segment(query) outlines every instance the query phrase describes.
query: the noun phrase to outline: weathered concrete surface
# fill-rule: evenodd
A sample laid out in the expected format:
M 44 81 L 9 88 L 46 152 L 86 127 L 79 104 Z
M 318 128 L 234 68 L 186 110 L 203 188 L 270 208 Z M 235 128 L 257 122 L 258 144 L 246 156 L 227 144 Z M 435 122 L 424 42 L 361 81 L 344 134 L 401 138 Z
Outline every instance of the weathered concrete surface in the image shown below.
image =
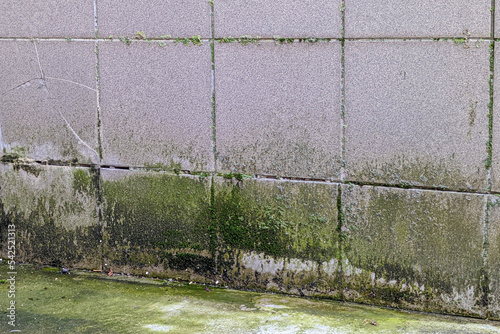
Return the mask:
M 97 138 L 97 97 L 94 69 L 95 65 L 94 44 L 90 42 L 55 42 L 7 41 L 0 41 L 0 63 L 5 64 L 0 69 L 0 150 L 4 153 L 11 153 L 39 160 L 50 159 L 86 163 L 99 161 Z
M 210 251 L 210 183 L 208 178 L 185 176 L 155 172 L 145 172 L 102 169 L 103 189 L 104 251 L 104 266 L 116 272 L 134 273 L 143 274 L 147 271 L 153 275 L 172 277 L 202 281 L 211 275 L 214 265 L 213 255 Z
M 500 109 L 500 82 L 498 74 L 498 70 L 494 75 L 493 86 L 493 97 L 494 101 L 493 105 L 492 114 L 493 127 L 492 128 L 492 151 L 491 176 L 492 190 L 497 192 L 500 191 L 500 117 L 498 117 L 498 113 Z M 500 64 L 500 57 L 496 56 L 493 64 L 497 69 Z
M 494 334 L 500 332 L 500 323 L 460 317 L 443 316 L 373 307 L 324 300 L 296 298 L 279 294 L 271 294 L 232 290 L 218 286 L 212 281 L 210 287 L 182 282 L 122 276 L 108 277 L 102 274 L 74 271 L 69 275 L 60 274 L 60 268 L 44 268 L 42 270 L 20 264 L 17 268 L 16 303 L 16 329 L 31 334 L 38 334 L 62 332 L 69 333 L 172 333 L 180 334 L 261 333 L 315 334 L 320 333 L 351 334 L 380 333 L 393 333 L 420 334 L 424 333 L 455 334 Z M 0 298 L 0 317 L 6 320 L 10 298 Z M 5 321 L 0 321 L 0 331 L 6 333 L 13 328 Z M 0 262 L 0 279 L 6 278 L 7 266 Z M 1 289 L 7 289 L 8 284 L 3 284 Z M 98 299 L 100 307 L 95 307 Z
M 7 231 L 9 225 L 15 225 L 16 234 L 16 251 L 15 260 L 19 261 L 85 268 L 98 268 L 100 264 L 100 258 L 99 243 L 101 232 L 97 217 L 96 186 L 92 171 L 87 168 L 54 167 L 25 164 L 0 164 L 0 227 L 2 239 L 1 256 L 7 259 Z
M 500 320 L 500 198 L 497 196 L 489 196 L 488 203 L 488 216 L 487 245 L 486 253 L 488 258 L 487 263 L 487 270 L 486 274 L 489 279 L 488 312 L 488 316 L 493 319 Z
M 238 37 L 244 35 L 271 37 L 278 35 L 288 37 L 340 37 L 341 21 L 340 0 L 314 0 L 296 1 L 282 0 L 269 2 L 265 0 L 248 1 L 242 0 L 219 0 L 214 2 L 214 20 L 216 37 L 225 37 L 229 36 Z
M 218 171 L 312 178 L 328 178 L 339 179 L 341 147 L 340 102 L 340 43 L 332 41 L 328 43 L 298 43 L 282 45 L 275 45 L 271 42 L 243 46 L 237 43 L 216 43 L 215 50 L 216 96 L 216 117 L 218 160 Z
M 209 44 L 190 46 L 169 42 L 163 47 L 145 42 L 135 42 L 128 46 L 121 42 L 102 42 L 99 48 L 101 83 L 101 106 L 103 137 L 104 162 L 108 164 L 134 166 L 156 165 L 186 170 L 213 170 L 211 84 L 211 57 Z
M 185 0 L 181 1 L 171 0 L 149 0 L 144 2 L 131 0 L 117 2 L 115 1 L 106 0 L 104 1 L 97 1 L 99 36 L 105 38 L 111 35 L 115 37 L 122 36 L 130 36 L 139 31 L 143 31 L 148 38 L 169 35 L 176 37 L 189 37 L 195 35 L 200 35 L 203 37 L 211 37 L 211 20 L 210 16 L 211 10 L 208 0 Z
M 441 1 L 427 0 L 415 2 L 404 2 L 396 0 L 375 1 L 352 1 L 346 2 L 345 19 L 345 33 L 347 38 L 362 37 L 368 38 L 387 37 L 455 37 L 469 34 L 474 37 L 488 38 L 490 36 L 491 6 L 491 1 Z
M 94 36 L 94 6 L 93 1 L 67 1 L 47 0 L 43 1 L 29 0 L 21 2 L 14 0 L 2 0 L 0 3 L 0 37 L 7 37 L 85 37 L 89 38 Z
M 347 41 L 345 51 L 346 144 L 347 180 L 402 185 L 416 185 L 471 190 L 484 190 L 486 186 L 486 168 L 488 132 L 489 70 L 489 52 L 487 42 L 457 41 L 422 42 L 402 41 L 373 42 Z
M 242 181 L 217 178 L 214 183 L 214 215 L 218 245 L 218 271 L 222 279 L 227 285 L 246 288 L 257 288 L 303 295 L 320 295 L 334 297 L 338 295 L 338 261 L 339 249 L 337 227 L 337 184 L 331 184 L 308 182 L 289 182 L 272 180 L 246 179 Z
M 382 187 L 342 185 L 342 199 L 345 221 L 342 228 L 344 244 L 342 265 L 343 285 L 343 293 L 347 300 L 401 307 L 425 311 L 431 311 L 478 316 L 484 316 L 483 291 L 481 278 L 483 265 L 483 229 L 485 214 L 486 196 L 481 195 L 415 190 L 408 190 Z

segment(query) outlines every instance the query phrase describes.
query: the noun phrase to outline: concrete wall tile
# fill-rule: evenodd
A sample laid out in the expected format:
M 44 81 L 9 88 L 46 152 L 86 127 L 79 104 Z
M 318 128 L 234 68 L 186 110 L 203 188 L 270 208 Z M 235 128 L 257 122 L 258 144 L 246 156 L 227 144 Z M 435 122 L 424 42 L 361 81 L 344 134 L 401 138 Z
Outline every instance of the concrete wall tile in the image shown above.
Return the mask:
M 94 36 L 94 1 L 90 0 L 66 1 L 61 1 L 47 0 L 43 1 L 31 0 L 21 2 L 13 0 L 4 0 L 0 2 L 0 37 L 70 37 L 74 38 L 79 37 L 85 37 L 89 38 Z
M 139 31 L 143 31 L 147 37 L 156 37 L 164 35 L 171 35 L 174 37 L 189 37 L 195 35 L 200 35 L 203 37 L 211 37 L 211 9 L 208 0 L 192 0 L 174 1 L 170 0 L 166 1 L 155 0 L 141 1 L 121 1 L 103 0 L 97 2 L 99 33 L 100 37 L 116 36 L 131 36 Z
M 97 132 L 97 94 L 95 76 L 95 64 L 94 43 L 89 42 L 43 41 L 38 42 L 24 41 L 0 41 L 0 63 L 9 65 L 0 68 L 0 76 L 4 79 L 0 83 L 0 148 L 3 153 L 40 160 L 50 159 L 86 163 L 99 162 Z
M 486 188 L 486 168 L 488 132 L 489 70 L 489 52 L 487 42 L 457 44 L 450 41 L 430 42 L 393 41 L 381 42 L 357 42 L 347 41 L 345 50 L 346 106 L 346 156 L 348 180 L 392 184 L 404 186 L 413 185 L 449 188 L 453 189 L 482 190 Z
M 276 46 L 273 42 L 261 42 L 259 46 L 254 44 L 243 46 L 237 43 L 215 44 L 216 108 L 218 167 L 221 171 L 230 172 L 313 178 L 339 178 L 341 146 L 340 103 L 340 43 L 335 42 L 323 43 L 296 43 Z
M 338 255 L 339 251 L 337 197 L 338 185 L 333 183 L 301 182 L 256 179 L 230 180 L 216 177 L 214 181 L 213 216 L 216 230 L 218 234 L 218 262 L 223 277 L 230 285 L 248 288 L 258 288 L 304 295 L 336 296 L 339 292 L 335 287 L 339 277 Z
M 345 33 L 347 38 L 412 37 L 453 37 L 470 35 L 474 37 L 481 37 L 486 38 L 490 36 L 491 8 L 491 1 L 438 1 L 428 0 L 413 2 L 405 2 L 394 0 L 387 0 L 383 1 L 346 1 L 345 20 Z
M 120 42 L 106 42 L 100 44 L 101 102 L 103 137 L 104 159 L 105 164 L 139 166 L 154 165 L 186 170 L 213 170 L 211 84 L 211 57 L 209 44 L 190 46 L 169 42 L 163 47 L 145 42 L 134 42 L 129 46 Z
M 348 300 L 394 306 L 399 305 L 405 308 L 469 315 L 484 315 L 481 302 L 482 288 L 480 279 L 483 267 L 483 230 L 485 215 L 486 196 L 472 194 L 388 188 L 382 187 L 344 185 L 342 189 L 342 201 L 346 219 L 343 227 L 345 244 L 342 263 L 343 281 L 345 285 L 344 294 Z
M 340 0 L 315 0 L 295 1 L 283 0 L 275 1 L 255 0 L 251 1 L 239 0 L 218 0 L 214 2 L 215 37 L 225 37 L 229 36 L 238 37 L 245 35 L 268 37 L 279 35 L 285 37 L 340 37 L 341 23 Z
M 149 172 L 103 169 L 101 174 L 103 181 L 103 219 L 105 224 L 104 235 L 104 262 L 106 267 L 116 272 L 134 273 L 143 275 L 147 271 L 156 277 L 180 277 L 201 281 L 211 274 L 214 268 L 214 261 L 210 251 L 209 214 L 210 194 L 210 179 L 183 175 L 177 175 L 158 172 Z
M 101 263 L 100 250 L 101 229 L 97 215 L 97 185 L 95 173 L 87 168 L 79 168 L 44 166 L 33 164 L 0 164 L 0 235 L 2 236 L 1 249 L 2 258 L 7 258 L 7 231 L 10 225 L 15 225 L 17 243 L 15 260 L 24 262 L 49 264 L 60 267 L 65 266 L 94 269 L 98 269 Z
M 492 156 L 491 171 L 492 191 L 500 191 L 500 117 L 499 119 L 500 111 L 500 82 L 498 74 L 498 69 L 500 65 L 500 60 L 498 56 L 495 56 L 494 62 L 495 72 L 494 79 L 492 83 L 492 88 L 494 93 L 493 98 L 494 100 L 492 114 L 492 145 L 491 150 Z

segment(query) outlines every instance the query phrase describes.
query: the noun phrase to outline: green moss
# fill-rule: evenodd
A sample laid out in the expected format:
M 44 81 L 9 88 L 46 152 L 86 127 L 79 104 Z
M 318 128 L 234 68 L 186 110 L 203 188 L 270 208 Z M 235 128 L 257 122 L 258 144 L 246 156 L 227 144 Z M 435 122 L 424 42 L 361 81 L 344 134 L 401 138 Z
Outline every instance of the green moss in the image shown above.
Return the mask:
M 244 181 L 242 180 L 252 178 L 252 176 L 247 174 L 235 173 L 224 173 L 226 174 L 222 174 L 218 175 L 221 176 L 226 179 L 233 179 L 233 178 L 239 181 Z
M 28 152 L 28 149 L 23 147 L 15 146 L 9 151 L 7 151 L 4 147 L 3 152 L 0 161 L 6 163 L 12 163 L 25 158 Z
M 15 163 L 13 166 L 14 170 L 19 171 L 17 170 L 22 170 L 29 174 L 33 175 L 36 177 L 38 177 L 42 171 L 42 170 L 39 166 L 35 164 Z
M 194 45 L 203 45 L 203 41 L 201 39 L 201 35 L 195 35 L 189 38 L 188 37 L 182 38 L 177 37 L 174 40 L 175 43 L 181 43 L 185 45 L 189 45 L 191 43 Z
M 74 333 L 141 333 L 159 331 L 182 334 L 200 333 L 228 333 L 310 332 L 333 333 L 341 331 L 347 333 L 440 333 L 444 334 L 459 333 L 471 333 L 484 334 L 498 331 L 498 323 L 458 317 L 448 317 L 419 313 L 409 312 L 315 299 L 295 298 L 283 295 L 238 291 L 209 286 L 210 293 L 206 291 L 207 286 L 133 277 L 107 277 L 106 275 L 72 270 L 70 275 L 62 275 L 56 272 L 45 272 L 32 267 L 19 265 L 17 269 L 20 284 L 16 285 L 16 305 L 23 306 L 16 309 L 17 320 L 15 328 L 23 332 L 36 334 L 61 332 Z M 7 333 L 12 329 L 5 320 L 0 325 L 0 332 Z M 0 309 L 7 310 L 9 298 L 0 298 Z M 7 272 L 7 266 L 0 263 L 0 274 Z M 97 299 L 101 307 L 94 307 Z
M 362 299 L 368 302 L 394 306 L 400 305 L 421 310 L 429 310 L 460 313 L 466 315 L 479 314 L 480 310 L 471 300 L 480 301 L 482 292 L 480 287 L 482 262 L 483 235 L 481 217 L 484 204 L 480 196 L 475 196 L 425 191 L 409 191 L 401 189 L 370 187 L 356 187 L 350 190 L 344 187 L 343 195 L 350 207 L 346 214 L 346 238 L 343 242 L 343 260 L 344 284 L 347 289 L 357 291 Z M 455 301 L 470 298 L 468 302 L 461 303 Z M 458 268 L 467 268 L 466 273 Z M 469 295 L 474 290 L 474 297 Z
M 273 36 L 273 38 L 275 42 L 275 44 L 290 44 L 294 42 L 294 38 L 288 38 L 282 37 L 275 35 L 277 36 Z
M 73 172 L 73 188 L 76 192 L 85 193 L 89 193 L 89 192 L 94 190 L 94 185 L 92 177 L 89 172 L 83 169 L 74 169 Z
M 301 43 L 320 43 L 318 42 L 327 43 L 329 42 L 333 39 L 329 38 L 319 38 L 311 37 L 308 37 L 304 38 L 300 38 L 297 40 Z
M 131 44 L 131 40 L 128 38 L 124 36 L 120 36 L 118 37 L 120 41 L 124 43 L 128 46 Z
M 230 43 L 237 42 L 237 39 L 230 36 L 226 37 L 215 39 L 220 43 Z
M 140 40 L 147 40 L 146 35 L 144 31 L 137 31 L 134 36 L 135 39 Z
M 85 172 L 71 170 L 65 167 L 46 167 L 19 164 L 5 167 L 0 175 L 0 182 L 3 193 L 0 203 L 0 235 L 6 235 L 8 225 L 12 224 L 16 226 L 18 242 L 18 255 L 16 259 L 20 261 L 61 264 L 70 264 L 81 267 L 93 267 L 99 263 L 99 241 L 101 237 L 100 228 L 97 223 L 95 194 L 89 190 L 94 187 Z
M 161 173 L 146 173 L 132 172 L 126 177 L 111 181 L 104 180 L 103 186 L 104 210 L 104 219 L 106 223 L 105 235 L 106 239 L 105 250 L 105 255 L 111 264 L 118 265 L 130 265 L 140 268 L 146 265 L 164 265 L 168 270 L 168 264 L 163 263 L 161 259 L 165 251 L 184 249 L 195 253 L 209 248 L 210 238 L 208 230 L 210 221 L 209 206 L 209 189 L 206 180 L 190 177 L 172 175 Z M 143 262 L 147 253 L 152 257 L 147 262 Z
M 168 165 L 161 163 L 148 164 L 148 163 L 144 164 L 144 169 L 148 171 L 168 171 L 173 172 L 176 174 L 180 174 L 181 170 L 182 172 L 182 167 L 181 163 L 177 163 L 172 160 L 171 161 L 169 165 Z
M 285 182 L 263 182 L 255 180 L 243 180 L 236 183 L 221 180 L 217 182 L 213 207 L 216 226 L 222 252 L 228 249 L 239 249 L 249 251 L 255 251 L 276 257 L 291 257 L 303 259 L 328 260 L 335 258 L 337 242 L 334 232 L 336 225 L 336 208 L 327 203 L 332 200 L 330 191 L 335 192 L 336 188 L 309 185 L 289 184 Z M 302 207 L 316 195 L 315 204 Z
M 100 234 L 100 229 L 97 225 L 89 226 L 80 226 L 73 228 L 57 223 L 57 208 L 59 204 L 52 198 L 39 197 L 36 203 L 27 217 L 18 207 L 10 207 L 8 212 L 2 202 L 0 202 L 1 217 L 0 222 L 0 230 L 4 236 L 8 225 L 15 224 L 19 243 L 19 253 L 15 260 L 36 263 L 44 263 L 56 266 L 69 265 L 87 268 L 92 268 L 98 261 L 98 254 Z M 66 205 L 65 210 L 81 210 L 77 203 Z
M 259 44 L 260 36 L 253 37 L 249 35 L 244 35 L 242 36 L 241 36 L 237 39 L 238 41 L 241 45 L 245 46 L 249 44 L 254 44 L 258 45 Z

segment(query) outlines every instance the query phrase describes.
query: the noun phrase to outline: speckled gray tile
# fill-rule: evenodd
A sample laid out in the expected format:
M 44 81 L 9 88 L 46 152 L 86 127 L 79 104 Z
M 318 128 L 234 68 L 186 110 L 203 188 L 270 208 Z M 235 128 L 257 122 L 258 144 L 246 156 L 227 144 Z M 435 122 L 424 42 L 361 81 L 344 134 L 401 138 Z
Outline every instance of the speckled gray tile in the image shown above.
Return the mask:
M 494 28 L 495 26 L 494 32 L 494 36 L 495 38 L 499 38 L 500 36 L 500 21 L 499 17 L 500 13 L 500 9 L 498 9 L 498 6 L 495 6 L 495 21 Z
M 489 64 L 488 43 L 455 44 L 451 41 L 429 42 L 358 42 L 347 41 L 345 50 L 346 106 L 346 156 L 348 180 L 393 184 L 405 186 L 412 185 L 445 187 L 451 189 L 484 190 L 486 186 L 486 145 L 488 138 Z
M 311 0 L 297 1 L 283 0 L 273 1 L 259 0 L 255 1 L 235 0 L 218 0 L 214 2 L 215 37 L 220 37 L 249 35 L 265 37 L 272 37 L 276 35 L 287 37 L 340 37 L 341 21 L 340 0 Z
M 0 41 L 0 63 L 9 65 L 0 69 L 0 134 L 0 145 L 2 151 L 40 160 L 46 159 L 63 160 L 77 160 L 84 163 L 99 162 L 97 138 L 97 110 L 94 43 L 90 42 L 53 42 L 7 41 Z M 40 65 L 37 60 L 37 50 L 39 55 Z M 43 72 L 44 80 L 40 71 L 40 66 Z
M 491 1 L 440 1 L 428 0 L 411 2 L 395 0 L 386 0 L 384 1 L 350 1 L 346 2 L 345 19 L 345 33 L 347 38 L 362 37 L 368 38 L 375 37 L 455 37 L 470 34 L 474 37 L 490 37 Z
M 259 45 L 254 44 L 243 46 L 237 43 L 215 44 L 216 74 L 216 107 L 218 166 L 219 171 L 297 177 L 338 179 L 340 167 L 339 158 L 341 151 L 340 96 L 340 42 L 320 43 L 296 43 L 284 45 L 276 45 L 272 42 L 263 42 Z
M 187 37 L 195 35 L 200 35 L 203 37 L 211 37 L 211 9 L 208 0 L 186 0 L 180 1 L 166 0 L 159 0 L 137 1 L 132 0 L 122 1 L 103 0 L 97 2 L 99 33 L 100 37 L 116 36 L 130 36 L 139 31 L 143 31 L 147 37 L 155 37 L 165 35 L 171 35 L 174 37 Z
M 101 105 L 104 157 L 105 163 L 110 164 L 139 166 L 161 164 L 177 169 L 198 170 L 213 170 L 211 102 L 211 62 L 210 45 L 190 46 L 169 42 L 163 47 L 145 42 L 134 42 L 129 46 L 120 42 L 105 42 L 100 44 Z
M 0 37 L 94 37 L 94 0 L 64 1 L 47 0 L 43 1 L 29 0 L 20 2 L 13 0 L 2 0 L 0 3 Z
M 347 300 L 380 304 L 392 307 L 400 305 L 412 309 L 467 315 L 484 316 L 484 309 L 481 304 L 482 285 L 481 274 L 483 267 L 483 229 L 485 217 L 486 196 L 464 193 L 364 186 L 342 185 L 342 201 L 345 212 L 345 221 L 341 229 L 343 233 L 343 293 Z
M 499 78 L 498 71 L 500 64 L 500 57 L 496 56 L 494 60 L 495 74 L 493 83 L 494 93 L 493 115 L 492 140 L 492 158 L 491 171 L 492 191 L 500 191 L 500 123 L 500 82 Z

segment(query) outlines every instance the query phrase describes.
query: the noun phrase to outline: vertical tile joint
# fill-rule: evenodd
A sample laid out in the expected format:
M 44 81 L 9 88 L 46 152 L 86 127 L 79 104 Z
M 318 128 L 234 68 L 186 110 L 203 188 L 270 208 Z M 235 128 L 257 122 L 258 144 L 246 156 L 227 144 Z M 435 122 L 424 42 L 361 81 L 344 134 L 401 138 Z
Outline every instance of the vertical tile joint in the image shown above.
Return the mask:
M 215 34 L 214 30 L 215 26 L 214 21 L 214 0 L 209 0 L 211 20 L 211 36 L 210 40 L 211 54 L 211 82 L 212 86 L 211 103 L 211 111 L 212 123 L 211 127 L 212 131 L 212 145 L 214 164 L 214 168 L 211 179 L 210 198 L 210 250 L 214 259 L 214 265 L 213 272 L 215 276 L 219 271 L 217 241 L 218 237 L 217 232 L 217 224 L 214 209 L 215 211 L 215 191 L 214 186 L 215 180 L 215 176 L 217 172 L 217 156 L 216 133 L 216 103 L 215 80 Z
M 491 16 L 490 39 L 491 39 L 489 51 L 490 51 L 490 61 L 489 90 L 488 117 L 488 132 L 487 151 L 488 155 L 486 164 L 487 172 L 487 183 L 488 191 L 492 191 L 492 179 L 491 175 L 492 161 L 493 131 L 493 126 L 494 88 L 494 77 L 495 39 L 495 0 L 491 0 Z M 489 301 L 490 287 L 488 253 L 489 236 L 488 236 L 490 217 L 490 213 L 491 207 L 496 205 L 491 195 L 487 195 L 484 211 L 483 236 L 483 246 L 482 251 L 483 263 L 480 276 L 481 297 L 481 301 L 480 305 L 485 317 L 489 317 Z
M 94 6 L 94 39 L 95 67 L 96 93 L 97 128 L 97 135 L 99 159 L 99 164 L 93 167 L 96 188 L 97 222 L 100 227 L 100 231 L 99 250 L 101 271 L 104 267 L 104 235 L 105 223 L 103 218 L 102 197 L 102 188 L 101 165 L 103 160 L 102 139 L 101 114 L 100 101 L 100 75 L 99 58 L 98 21 L 97 0 L 94 0 L 93 4 Z
M 495 0 L 491 0 L 491 28 L 490 37 L 491 39 L 489 51 L 490 51 L 490 59 L 489 57 L 490 65 L 489 88 L 488 118 L 488 130 L 487 153 L 487 159 L 486 163 L 487 175 L 487 183 L 488 191 L 491 191 L 492 187 L 492 182 L 491 171 L 492 163 L 493 129 L 493 124 L 494 90 L 494 69 L 495 47 L 494 29 L 495 25 Z
M 340 6 L 341 24 L 340 31 L 341 37 L 340 39 L 341 47 L 341 111 L 340 125 L 341 127 L 341 150 L 340 179 L 341 183 L 344 181 L 346 173 L 345 150 L 346 137 L 345 110 L 345 0 L 341 0 Z M 337 200 L 338 220 L 338 224 L 336 232 L 338 235 L 338 253 L 337 257 L 338 263 L 338 287 L 339 291 L 342 291 L 341 287 L 343 275 L 343 253 L 345 238 L 345 234 L 343 230 L 345 223 L 345 217 L 342 193 L 342 184 L 338 184 Z M 340 298 L 342 298 L 342 292 L 340 292 Z
M 341 155 L 340 168 L 341 166 L 340 175 L 340 181 L 344 181 L 346 171 L 345 170 L 346 166 L 345 157 L 345 147 L 346 139 L 345 135 L 346 131 L 345 130 L 347 125 L 345 123 L 345 2 L 346 1 L 342 0 L 339 8 L 341 16 L 341 27 L 340 29 L 341 37 L 340 41 L 341 45 L 341 101 L 341 140 Z

